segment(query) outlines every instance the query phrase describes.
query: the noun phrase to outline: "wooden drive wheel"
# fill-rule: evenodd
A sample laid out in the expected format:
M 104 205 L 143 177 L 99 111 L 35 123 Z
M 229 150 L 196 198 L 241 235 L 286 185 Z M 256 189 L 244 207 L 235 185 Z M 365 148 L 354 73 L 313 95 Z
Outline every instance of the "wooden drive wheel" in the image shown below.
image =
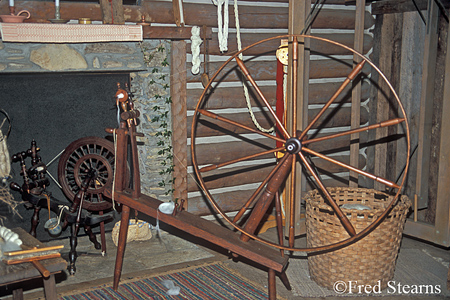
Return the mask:
M 65 150 L 60 158 L 58 166 L 58 179 L 62 187 L 64 193 L 68 199 L 72 201 L 80 189 L 89 172 L 95 171 L 95 178 L 91 180 L 84 199 L 83 208 L 89 211 L 103 211 L 112 207 L 111 201 L 104 198 L 103 194 L 105 187 L 111 186 L 113 181 L 115 153 L 113 143 L 103 138 L 93 136 L 81 138 L 71 143 Z M 129 179 L 129 175 L 124 177 Z
M 194 113 L 191 131 L 191 147 L 193 168 L 203 193 L 217 212 L 240 233 L 243 241 L 253 239 L 282 250 L 311 252 L 315 251 L 332 250 L 349 244 L 363 237 L 380 224 L 395 204 L 403 187 L 409 163 L 410 150 L 409 129 L 404 108 L 392 86 L 379 69 L 366 57 L 346 46 L 323 38 L 306 35 L 286 35 L 263 40 L 247 47 L 232 56 L 219 68 L 203 91 Z M 289 128 L 301 128 L 301 124 L 296 124 L 300 110 L 297 106 L 298 60 L 297 46 L 302 39 L 317 43 L 324 43 L 331 47 L 342 47 L 361 62 L 355 66 L 350 66 L 346 78 L 329 99 L 303 127 L 302 131 Z M 343 137 L 386 129 L 394 131 L 401 141 L 405 143 L 405 170 L 399 178 L 387 178 L 370 173 L 362 168 L 338 160 L 326 151 L 322 153 L 315 150 L 314 145 L 335 140 Z M 311 161 L 321 160 L 347 170 L 351 174 L 356 174 L 366 182 L 372 182 L 372 186 L 381 184 L 394 195 L 382 214 L 367 227 L 358 233 L 352 224 L 328 191 L 321 174 Z M 301 209 L 295 206 L 294 195 L 296 195 L 296 179 L 299 175 L 299 170 L 310 176 L 338 217 L 350 238 L 332 244 L 314 248 L 296 247 L 295 242 L 295 216 L 294 211 Z M 329 112 L 343 105 L 336 101 L 347 87 L 351 87 L 353 81 L 367 73 L 367 69 L 380 78 L 386 84 L 393 111 L 387 119 L 343 129 L 337 132 L 321 131 L 321 123 L 333 117 Z M 289 58 L 291 75 L 292 105 L 285 108 L 291 119 L 290 124 L 285 123 L 275 110 L 273 103 L 268 100 L 247 66 L 247 62 L 251 63 L 251 59 L 243 60 L 241 54 L 245 55 L 246 51 L 263 43 L 278 41 L 288 39 L 294 50 L 284 55 Z M 266 133 L 240 120 L 234 120 L 230 113 L 215 110 L 214 97 L 214 88 L 222 82 L 224 77 L 228 76 L 234 68 L 240 72 L 246 83 L 257 97 L 260 105 L 276 129 L 276 134 Z M 254 188 L 248 197 L 242 204 L 233 218 L 227 215 L 223 205 L 210 190 L 209 184 L 212 178 L 220 176 L 220 172 L 238 165 L 242 166 L 268 154 L 272 155 L 276 161 L 271 170 Z M 201 136 L 198 132 L 205 127 L 212 128 L 247 143 L 253 148 L 258 143 L 247 137 L 256 135 L 272 140 L 274 146 L 269 148 L 265 145 L 251 153 L 243 151 L 221 162 L 204 162 L 198 152 Z M 275 206 L 276 216 L 280 215 L 281 205 L 278 194 L 284 186 L 288 187 L 288 196 L 285 200 L 290 215 L 289 222 L 283 225 L 278 217 L 277 222 L 279 241 L 268 240 L 257 234 L 258 227 L 269 209 Z M 288 245 L 284 245 L 285 232 L 288 237 Z M 252 134 L 244 137 L 240 137 L 242 132 Z

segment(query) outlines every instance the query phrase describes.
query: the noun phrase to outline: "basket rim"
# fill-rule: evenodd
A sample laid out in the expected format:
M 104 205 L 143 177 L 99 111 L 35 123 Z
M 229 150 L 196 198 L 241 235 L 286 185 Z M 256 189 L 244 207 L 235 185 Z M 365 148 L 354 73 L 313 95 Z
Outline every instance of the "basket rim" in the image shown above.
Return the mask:
M 382 195 L 385 197 L 385 201 L 388 205 L 394 196 L 378 190 L 367 188 L 338 187 L 327 187 L 327 190 L 331 193 L 337 193 L 340 191 L 348 191 Z M 319 200 L 313 200 L 317 197 L 315 195 L 319 194 L 321 199 L 324 200 L 319 189 L 315 189 L 309 191 L 305 194 L 303 198 L 305 202 L 313 207 L 332 212 L 334 212 L 333 208 L 328 204 Z M 386 211 L 384 207 L 377 208 L 373 208 L 362 210 L 355 209 L 345 208 L 340 207 L 343 213 L 351 214 L 372 215 L 376 215 L 380 213 Z M 396 201 L 395 205 L 392 207 L 391 212 L 395 212 L 399 210 L 409 209 L 412 204 L 411 200 L 405 195 L 400 195 Z

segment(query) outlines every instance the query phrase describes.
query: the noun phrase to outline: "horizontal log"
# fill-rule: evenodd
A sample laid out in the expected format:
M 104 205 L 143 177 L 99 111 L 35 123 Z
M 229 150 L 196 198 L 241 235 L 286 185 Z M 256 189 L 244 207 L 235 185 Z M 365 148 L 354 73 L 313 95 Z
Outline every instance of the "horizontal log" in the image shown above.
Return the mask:
M 212 93 L 206 95 L 204 103 L 205 103 L 204 109 L 242 108 L 247 107 L 245 101 L 243 101 L 242 96 L 244 92 L 242 87 L 233 87 L 219 88 L 214 88 Z M 309 85 L 309 91 L 308 104 L 325 104 L 338 89 L 342 82 L 330 82 L 328 83 L 314 83 Z M 194 110 L 203 92 L 203 89 L 187 89 L 187 110 Z M 276 97 L 276 86 L 261 86 L 260 89 L 270 104 L 270 105 L 274 106 Z M 348 85 L 339 95 L 335 102 L 336 103 L 347 103 L 351 101 L 350 85 Z M 361 100 L 363 101 L 369 98 L 370 94 L 370 85 L 367 81 L 362 83 Z M 253 87 L 252 86 L 249 90 L 250 99 L 253 107 L 255 107 L 257 102 L 260 104 Z
M 261 182 L 259 181 L 263 180 L 267 176 L 274 167 L 275 163 L 271 164 L 267 163 L 262 165 L 258 165 L 244 166 L 232 168 L 224 168 L 217 170 L 211 171 L 203 174 L 203 179 L 208 189 L 216 189 L 220 188 L 236 186 L 244 184 Z M 200 188 L 192 176 L 188 176 L 188 192 L 199 191 Z
M 179 27 L 157 26 L 143 26 L 143 39 L 159 39 L 182 40 L 189 40 L 192 35 L 192 28 L 188 27 Z M 201 36 L 207 39 L 211 39 L 213 35 L 212 34 L 212 28 L 207 27 L 205 31 L 202 27 L 201 30 Z M 206 31 L 206 36 L 204 35 Z
M 234 125 L 204 117 L 197 126 L 196 135 L 198 137 L 212 136 L 229 135 L 238 135 L 250 132 Z M 350 114 L 351 108 L 346 107 L 336 110 L 332 109 L 328 109 L 320 119 L 314 124 L 313 128 L 326 128 L 350 126 Z M 255 127 L 248 113 L 238 113 L 234 114 L 227 114 L 226 117 L 247 126 L 247 127 L 256 128 Z M 256 118 L 264 128 L 270 127 L 267 117 L 262 117 L 262 113 L 255 113 Z M 360 124 L 365 124 L 368 120 L 368 111 L 363 107 L 361 107 L 361 120 Z M 319 109 L 312 109 L 308 111 L 308 122 L 311 122 L 313 118 L 317 115 Z M 192 124 L 193 117 L 191 115 L 187 120 L 187 124 Z M 191 127 L 188 125 L 188 138 L 191 134 Z
M 275 141 L 268 138 L 263 138 L 250 141 L 243 141 L 220 143 L 213 143 L 196 145 L 197 161 L 198 165 L 214 164 L 223 163 L 235 159 L 248 156 L 275 148 Z M 274 154 L 269 154 L 252 159 L 265 159 L 274 158 Z M 188 163 L 190 166 L 192 161 L 190 149 L 188 149 Z
M 233 125 L 205 117 L 199 120 L 196 132 L 197 137 L 213 136 L 228 135 L 233 136 L 238 134 L 249 133 L 249 131 Z M 226 117 L 246 126 L 252 128 L 256 128 L 251 119 L 248 113 L 238 113 L 234 114 L 227 114 Z M 270 128 L 274 122 L 269 122 L 268 115 L 261 112 L 255 112 L 255 116 L 262 127 L 266 128 Z M 187 120 L 187 124 L 192 124 L 193 116 L 188 116 Z M 189 125 L 187 130 L 188 138 L 191 134 L 191 128 Z
M 253 191 L 243 190 L 245 191 L 236 190 L 213 195 L 213 199 L 224 212 L 234 212 L 239 210 L 243 205 L 252 195 Z M 188 197 L 188 211 L 193 214 L 198 215 L 207 215 L 216 214 L 216 212 L 213 208 L 206 196 L 197 196 L 193 197 Z M 336 176 L 332 179 L 323 179 L 323 182 L 326 187 L 331 187 L 348 186 L 348 178 Z M 312 190 L 318 188 L 312 183 L 307 180 L 306 190 Z
M 232 191 L 214 195 L 214 199 L 220 208 L 225 212 L 231 212 L 239 210 L 251 196 L 253 191 Z M 188 198 L 188 211 L 193 214 L 198 215 L 211 215 L 217 213 L 212 206 L 205 196 L 197 196 L 195 197 Z
M 247 107 L 244 95 L 243 87 L 229 87 L 221 88 L 213 88 L 211 93 L 205 95 L 204 105 L 203 108 L 208 109 L 237 108 L 242 108 Z M 186 101 L 187 103 L 187 110 L 193 110 L 195 109 L 204 90 L 202 89 L 188 89 Z M 261 86 L 260 88 L 266 98 L 273 107 L 275 104 L 276 86 Z M 253 107 L 262 105 L 259 100 L 253 87 L 249 87 L 250 100 Z
M 202 177 L 208 189 L 213 189 L 237 186 L 247 184 L 262 182 L 270 173 L 274 169 L 274 164 L 266 163 L 261 165 L 251 165 L 232 168 L 223 168 L 208 172 L 202 173 Z M 337 173 L 347 172 L 348 169 L 322 159 L 314 157 L 311 158 L 312 163 L 321 175 L 329 175 Z M 200 188 L 195 180 L 190 176 L 188 178 L 188 192 L 200 191 Z M 334 159 L 344 163 L 349 164 L 350 159 L 348 155 L 340 155 L 338 156 L 333 156 Z M 365 160 L 364 156 L 360 155 L 359 160 L 359 168 L 362 169 L 365 165 Z
M 350 146 L 351 140 L 350 135 L 345 136 L 337 137 L 319 142 L 307 144 L 306 148 L 307 147 L 317 152 L 327 155 L 339 152 L 348 151 L 350 150 Z M 363 132 L 359 134 L 359 143 L 363 143 L 367 142 L 368 138 L 367 132 Z M 330 135 L 328 134 L 319 134 L 318 137 Z
M 239 10 L 241 28 L 288 28 L 288 7 L 248 6 L 240 5 Z M 133 5 L 124 5 L 124 17 L 126 22 L 140 22 L 143 15 L 147 22 L 167 24 L 175 24 L 172 2 L 152 1 L 145 1 L 141 6 Z M 206 4 L 184 3 L 183 6 L 185 21 L 185 25 L 191 26 L 196 25 L 198 26 L 217 27 L 217 7 L 212 4 Z M 325 8 L 321 10 L 317 17 L 313 23 L 312 28 L 322 28 L 353 29 L 355 21 L 355 12 L 347 10 L 333 10 Z M 61 19 L 70 19 L 89 18 L 94 21 L 102 21 L 102 12 L 99 4 L 78 2 L 63 2 L 60 7 Z M 26 9 L 31 13 L 31 18 L 26 22 L 41 23 L 49 23 L 48 19 L 53 19 L 55 14 L 53 2 L 40 1 L 16 1 L 16 7 L 20 7 L 21 10 Z M 366 11 L 365 18 L 365 29 L 370 28 L 374 23 L 374 19 L 370 13 Z M 9 14 L 8 3 L 4 1 L 0 3 L 0 14 Z M 235 23 L 234 18 L 230 17 L 229 26 L 235 28 Z M 230 16 L 234 15 L 233 5 L 229 8 Z
M 417 8 L 421 10 L 427 10 L 427 6 L 428 0 L 417 0 L 413 1 L 405 0 L 386 0 L 384 1 L 377 1 L 372 4 L 372 12 L 374 15 L 394 13 L 401 13 L 406 12 L 417 11 Z
M 234 212 L 239 210 L 252 194 L 252 191 L 247 191 L 231 191 L 213 195 L 214 199 L 220 208 L 225 212 Z M 196 215 L 207 215 L 216 214 L 216 213 L 206 196 L 188 197 L 188 211 Z M 335 177 L 321 180 L 326 187 L 337 187 L 348 186 L 348 176 L 335 176 Z M 305 189 L 307 191 L 317 189 L 317 187 L 312 181 L 307 181 Z M 367 181 L 363 177 L 360 181 L 360 186 L 365 186 L 363 183 Z
M 333 78 L 347 77 L 351 71 L 352 67 L 352 60 L 347 60 L 328 59 L 326 60 L 312 60 L 310 63 L 310 79 Z M 276 60 L 270 61 L 262 61 L 246 60 L 245 64 L 254 80 L 276 80 L 276 71 L 277 65 Z M 214 82 L 220 81 L 225 82 L 240 81 L 241 72 L 235 61 L 230 61 L 214 78 L 214 74 L 224 65 L 224 62 L 209 62 L 209 73 Z M 194 76 L 188 67 L 186 78 L 187 82 L 201 82 L 201 73 Z M 366 74 L 371 70 L 370 66 L 366 64 L 363 68 L 363 73 Z
M 332 178 L 323 179 L 322 181 L 327 188 L 330 187 L 348 187 L 349 185 L 349 177 L 340 175 L 338 176 L 333 174 Z M 318 187 L 313 180 L 307 180 L 305 188 L 306 192 L 307 191 L 318 189 Z M 371 180 L 364 177 L 365 178 L 359 178 L 359 187 L 363 187 L 367 186 L 367 182 Z
M 268 150 L 276 147 L 274 140 L 266 138 L 247 141 L 243 141 L 220 143 L 222 142 L 195 145 L 197 156 L 197 164 L 201 166 L 209 164 L 217 164 L 248 156 Z M 334 153 L 346 151 L 349 151 L 350 147 L 350 136 L 347 135 L 319 142 L 308 144 L 307 147 L 317 152 L 328 155 Z M 359 137 L 359 142 L 363 143 L 367 142 L 368 132 L 362 132 Z M 263 159 L 267 159 L 274 158 L 274 154 L 266 154 L 266 155 L 253 158 L 250 160 Z M 187 152 L 188 156 L 187 162 L 190 166 L 192 164 L 190 147 Z
M 327 0 L 325 4 L 342 5 L 349 5 L 346 3 L 350 0 Z M 261 2 L 276 2 L 288 4 L 289 2 L 289 0 L 247 0 L 247 2 L 256 2 L 254 3 Z M 311 3 L 313 4 L 317 1 L 315 0 L 311 0 Z M 371 1 L 366 1 L 369 2 Z
M 310 39 L 310 48 L 312 54 L 320 53 L 323 55 L 346 55 L 351 53 L 345 48 L 321 41 Z M 275 55 L 275 51 L 280 45 L 280 39 L 272 39 L 245 50 L 243 54 L 248 56 L 255 55 Z M 255 43 L 272 37 L 281 36 L 281 33 L 241 33 L 242 49 Z M 315 36 L 331 40 L 342 44 L 353 49 L 354 41 L 354 34 L 350 33 L 336 33 L 334 34 L 313 34 Z M 219 46 L 217 33 L 212 33 L 212 40 L 207 43 L 207 51 L 209 55 L 223 55 L 219 50 Z M 225 55 L 230 55 L 238 51 L 235 33 L 230 33 L 228 37 L 228 51 Z M 373 37 L 369 34 L 364 35 L 363 53 L 367 53 L 373 46 Z M 200 53 L 204 54 L 204 45 L 202 44 L 200 48 Z M 191 54 L 191 49 L 189 46 L 187 52 Z

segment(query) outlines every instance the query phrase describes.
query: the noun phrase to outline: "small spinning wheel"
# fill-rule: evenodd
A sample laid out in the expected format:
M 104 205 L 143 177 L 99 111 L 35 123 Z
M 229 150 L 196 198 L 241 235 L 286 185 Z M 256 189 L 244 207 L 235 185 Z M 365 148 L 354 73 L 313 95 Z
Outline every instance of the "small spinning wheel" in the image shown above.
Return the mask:
M 403 131 L 401 139 L 406 142 L 406 171 L 409 164 L 410 149 L 409 144 L 409 127 L 404 109 L 396 93 L 387 79 L 369 59 L 347 46 L 319 37 L 304 35 L 286 35 L 263 40 L 247 47 L 235 54 L 219 68 L 203 91 L 194 113 L 191 134 L 191 147 L 193 166 L 202 190 L 215 210 L 241 234 L 241 240 L 253 239 L 282 250 L 307 252 L 329 250 L 344 246 L 361 238 L 379 225 L 397 201 L 406 177 L 405 170 L 400 181 L 395 178 L 384 178 L 338 160 L 327 153 L 314 150 L 313 145 L 358 133 L 371 132 L 385 128 Z M 349 53 L 358 56 L 361 62 L 351 70 L 341 85 L 333 95 L 311 120 L 303 131 L 293 130 L 288 128 L 297 128 L 297 82 L 298 58 L 297 47 L 299 39 L 307 39 L 334 47 L 342 47 Z M 313 157 L 355 173 L 368 181 L 376 182 L 392 190 L 395 195 L 378 218 L 362 231 L 356 232 L 354 226 L 336 203 L 324 183 L 321 176 L 311 161 Z M 320 123 L 330 118 L 329 111 L 339 106 L 336 100 L 344 90 L 363 70 L 363 66 L 369 68 L 383 80 L 389 90 L 395 110 L 387 120 L 351 129 L 346 128 L 336 133 L 328 133 L 316 134 L 321 127 Z M 292 212 L 301 208 L 294 206 L 297 170 L 299 165 L 314 179 L 315 183 L 338 217 L 350 238 L 332 244 L 313 248 L 299 248 L 294 245 L 294 225 L 300 220 L 294 220 L 295 216 Z M 281 59 L 289 58 L 292 62 L 292 86 L 293 93 L 292 106 L 287 109 L 293 123 L 288 127 L 274 110 L 244 62 L 239 56 L 249 49 L 264 43 L 288 39 L 292 45 L 293 53 L 288 53 L 286 48 L 281 51 Z M 234 68 L 240 70 L 246 80 L 246 84 L 251 85 L 259 99 L 261 105 L 275 125 L 277 135 L 263 132 L 240 120 L 235 120 L 228 114 L 214 111 L 214 92 L 208 92 L 214 81 L 219 83 Z M 267 156 L 269 154 L 276 154 L 277 160 L 275 165 L 253 190 L 234 218 L 228 217 L 208 186 L 208 181 L 217 176 L 221 170 L 253 161 L 255 158 Z M 274 141 L 278 144 L 269 150 L 264 144 L 260 149 L 249 154 L 243 151 L 221 162 L 205 162 L 199 159 L 197 140 L 199 139 L 198 133 L 203 126 L 210 127 L 212 123 L 215 130 L 222 126 L 222 131 L 249 144 L 253 148 L 259 143 L 246 136 L 240 138 L 240 132 L 256 134 Z M 284 225 L 277 219 L 279 236 L 288 233 L 289 245 L 285 246 L 282 237 L 276 243 L 257 235 L 257 229 L 268 209 L 274 204 L 278 216 L 281 205 L 277 194 L 288 181 L 290 199 L 285 199 L 291 215 L 288 224 Z M 249 212 L 248 217 L 243 219 L 244 212 Z M 288 227 L 283 231 L 282 226 Z
M 91 171 L 95 173 L 94 179 L 90 181 L 83 204 L 83 208 L 89 211 L 102 211 L 111 208 L 112 204 L 110 200 L 104 198 L 103 193 L 105 187 L 111 186 L 113 181 L 115 153 L 114 148 L 114 144 L 106 139 L 92 136 L 81 138 L 71 143 L 60 157 L 58 168 L 58 178 L 63 190 L 64 194 L 72 201 L 80 189 L 84 180 Z M 124 177 L 129 179 L 129 175 Z

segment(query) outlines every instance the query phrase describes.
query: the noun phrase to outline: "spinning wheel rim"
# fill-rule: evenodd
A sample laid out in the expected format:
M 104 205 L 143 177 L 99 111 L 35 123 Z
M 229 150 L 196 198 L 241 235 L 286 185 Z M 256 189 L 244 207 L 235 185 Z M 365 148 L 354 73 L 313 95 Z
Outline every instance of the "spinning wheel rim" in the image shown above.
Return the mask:
M 96 177 L 86 191 L 86 198 L 83 202 L 83 207 L 89 211 L 102 211 L 112 208 L 112 202 L 107 199 L 103 196 L 104 189 L 112 184 L 114 175 L 114 144 L 106 139 L 94 136 L 89 136 L 73 141 L 64 151 L 60 158 L 58 166 L 58 179 L 61 185 L 63 193 L 72 202 L 84 179 L 81 168 L 88 160 L 97 160 L 106 170 L 106 178 L 100 188 L 91 188 L 93 183 L 95 186 Z M 98 201 L 90 201 L 97 196 Z M 90 151 L 90 149 L 96 149 L 95 153 Z M 129 173 L 125 178 L 129 181 Z
M 333 250 L 339 248 L 344 247 L 361 239 L 381 224 L 384 218 L 387 216 L 398 200 L 404 185 L 410 161 L 410 139 L 409 126 L 404 107 L 392 85 L 379 68 L 367 57 L 353 49 L 340 43 L 330 40 L 324 38 L 307 35 L 283 35 L 265 39 L 248 46 L 237 52 L 228 59 L 214 74 L 204 89 L 197 104 L 193 117 L 191 129 L 191 148 L 193 168 L 202 191 L 205 195 L 210 203 L 220 216 L 236 230 L 248 237 L 255 240 L 278 249 L 287 251 L 306 252 L 313 252 Z M 225 67 L 248 49 L 271 40 L 290 39 L 308 38 L 331 44 L 345 49 L 357 56 L 363 61 L 371 66 L 374 72 L 376 72 L 388 87 L 392 97 L 398 105 L 397 110 L 400 112 L 403 119 L 404 133 L 406 139 L 407 149 L 405 166 L 401 181 L 394 196 L 382 214 L 373 222 L 360 232 L 348 238 L 338 242 L 322 246 L 310 248 L 298 248 L 281 245 L 274 242 L 269 241 L 247 231 L 233 222 L 220 207 L 214 199 L 206 185 L 198 165 L 195 143 L 196 137 L 196 131 L 201 109 L 207 99 L 205 97 L 213 82 Z M 287 153 L 284 155 L 297 155 Z

